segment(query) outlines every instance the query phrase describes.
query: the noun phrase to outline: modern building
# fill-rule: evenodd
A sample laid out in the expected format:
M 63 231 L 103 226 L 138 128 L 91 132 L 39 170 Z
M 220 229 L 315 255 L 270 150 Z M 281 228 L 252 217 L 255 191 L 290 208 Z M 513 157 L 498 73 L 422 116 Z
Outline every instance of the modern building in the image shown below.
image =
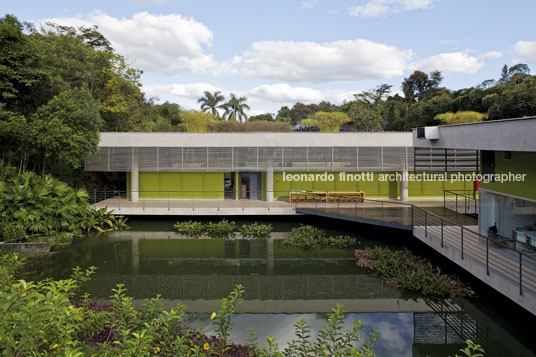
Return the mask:
M 536 117 L 528 118 L 501 120 L 477 123 L 421 128 L 413 130 L 413 144 L 416 150 L 435 150 L 436 153 L 448 149 L 478 150 L 480 152 L 479 225 L 480 235 L 494 234 L 516 243 L 519 248 L 536 248 Z
M 409 197 L 442 197 L 445 189 L 473 189 L 473 181 L 448 182 L 428 181 L 407 181 L 402 175 L 394 180 L 388 180 L 384 174 L 409 172 L 418 167 L 433 170 L 444 167 L 449 171 L 474 172 L 477 168 L 477 156 L 475 150 L 451 150 L 443 157 L 436 157 L 433 150 L 422 150 L 416 155 L 413 146 L 412 134 L 401 132 L 350 132 L 330 133 L 308 132 L 248 132 L 244 133 L 101 133 L 98 153 L 86 158 L 85 171 L 125 172 L 129 200 L 168 198 L 175 199 L 244 199 L 269 201 L 288 198 L 291 191 L 364 191 L 367 197 L 398 198 L 405 200 Z M 360 173 L 371 173 L 365 177 Z

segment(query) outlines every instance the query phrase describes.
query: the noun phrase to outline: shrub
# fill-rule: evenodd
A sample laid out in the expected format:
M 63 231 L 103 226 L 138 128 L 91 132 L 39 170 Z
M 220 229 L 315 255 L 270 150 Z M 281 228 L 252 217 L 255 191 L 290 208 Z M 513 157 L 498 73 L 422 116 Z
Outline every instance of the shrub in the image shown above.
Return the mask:
M 92 213 L 88 201 L 87 191 L 80 189 L 73 189 L 65 183 L 50 176 L 39 176 L 32 172 L 26 172 L 18 175 L 10 171 L 3 171 L 0 183 L 0 235 L 4 241 L 27 241 L 30 235 L 41 235 L 50 236 L 63 232 L 79 232 Z
M 204 226 L 201 222 L 193 221 L 189 220 L 189 221 L 175 223 L 174 227 L 180 234 L 193 238 L 198 238 L 203 235 L 205 231 L 205 227 Z
M 283 242 L 283 247 L 293 247 L 305 249 L 324 248 L 347 248 L 355 246 L 355 238 L 343 235 L 339 236 L 331 236 L 327 237 L 324 231 L 313 226 L 307 225 L 302 225 L 291 230 L 289 238 Z
M 104 232 L 128 229 L 127 221 L 128 219 L 123 216 L 113 215 L 113 210 L 108 211 L 106 207 L 95 210 L 91 209 L 87 221 L 83 223 L 83 227 L 89 232 L 96 231 L 100 233 Z
M 263 224 L 259 224 L 256 222 L 248 225 L 247 224 L 240 226 L 240 232 L 243 238 L 250 239 L 264 239 L 268 237 L 272 231 L 272 226 L 268 224 L 269 225 Z
M 369 268 L 386 278 L 388 282 L 395 286 L 427 296 L 444 297 L 449 296 L 453 298 L 457 296 L 469 296 L 475 293 L 456 278 L 442 273 L 439 268 L 434 268 L 428 260 L 418 258 L 405 249 L 400 251 L 393 251 L 387 248 L 377 248 L 356 251 L 357 265 L 361 267 Z
M 256 122 L 248 122 L 242 123 L 234 121 L 219 121 L 209 124 L 209 132 L 287 132 L 292 130 L 292 126 L 288 123 L 276 122 L 268 122 L 264 121 Z
M 441 121 L 442 124 L 461 124 L 466 123 L 481 122 L 487 118 L 487 115 L 478 112 L 470 111 L 461 111 L 455 113 L 449 112 L 436 115 L 434 119 Z
M 230 222 L 224 219 L 216 223 L 210 222 L 206 225 L 205 230 L 206 234 L 211 238 L 218 239 L 228 239 L 234 237 L 234 231 L 236 228 L 235 222 Z

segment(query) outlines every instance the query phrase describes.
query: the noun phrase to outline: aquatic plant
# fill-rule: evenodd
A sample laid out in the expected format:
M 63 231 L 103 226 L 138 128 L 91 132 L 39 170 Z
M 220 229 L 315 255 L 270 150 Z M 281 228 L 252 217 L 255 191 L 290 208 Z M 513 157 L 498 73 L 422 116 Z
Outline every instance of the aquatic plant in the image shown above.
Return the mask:
M 113 210 L 107 210 L 107 206 L 96 210 L 91 209 L 87 219 L 83 224 L 83 228 L 89 232 L 96 231 L 100 233 L 104 232 L 122 230 L 129 228 L 127 224 L 128 219 L 123 216 L 113 214 Z
M 395 286 L 427 296 L 434 297 L 444 297 L 469 296 L 474 295 L 474 292 L 457 278 L 443 273 L 438 267 L 434 267 L 428 260 L 414 256 L 411 252 L 406 249 L 394 251 L 387 248 L 376 247 L 362 250 L 356 250 L 357 265 L 360 267 L 369 268 L 386 278 L 387 282 Z
M 204 234 L 205 230 L 205 226 L 200 222 L 188 220 L 190 221 L 186 221 L 180 222 L 175 223 L 173 227 L 181 234 L 187 236 L 191 238 L 198 238 Z
M 291 230 L 289 238 L 283 242 L 283 247 L 295 247 L 303 249 L 326 248 L 349 248 L 355 246 L 356 239 L 353 237 L 345 235 L 335 236 L 326 236 L 325 231 L 310 225 L 300 225 L 300 226 Z
M 205 226 L 205 234 L 211 238 L 218 239 L 228 239 L 234 237 L 234 233 L 236 226 L 235 222 L 229 221 L 224 219 L 216 223 L 210 222 Z
M 250 239 L 263 239 L 268 238 L 272 230 L 272 225 L 260 224 L 256 222 L 250 224 L 245 224 L 241 226 L 239 230 L 243 238 Z

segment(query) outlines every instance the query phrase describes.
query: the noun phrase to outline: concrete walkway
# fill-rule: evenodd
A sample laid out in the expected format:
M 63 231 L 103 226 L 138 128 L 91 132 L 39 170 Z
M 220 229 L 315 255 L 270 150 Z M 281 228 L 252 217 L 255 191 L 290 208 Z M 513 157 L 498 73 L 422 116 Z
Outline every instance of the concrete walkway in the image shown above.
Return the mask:
M 98 209 L 104 207 L 114 210 L 114 214 L 121 215 L 151 215 L 190 216 L 218 216 L 251 215 L 296 215 L 295 207 L 284 201 L 276 201 L 270 202 L 258 200 L 231 200 L 199 199 L 195 200 L 189 199 L 150 199 L 133 202 L 124 198 L 113 198 L 104 200 L 92 205 L 93 208 Z

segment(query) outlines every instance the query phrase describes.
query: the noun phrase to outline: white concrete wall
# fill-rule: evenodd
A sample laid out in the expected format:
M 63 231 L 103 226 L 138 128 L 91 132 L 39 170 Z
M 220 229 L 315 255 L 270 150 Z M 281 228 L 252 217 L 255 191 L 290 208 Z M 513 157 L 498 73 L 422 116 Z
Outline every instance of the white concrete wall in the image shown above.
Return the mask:
M 413 146 L 417 147 L 480 150 L 509 151 L 525 151 L 536 152 L 536 119 L 533 118 L 529 119 L 515 119 L 445 126 L 439 126 L 439 140 L 417 139 L 417 130 L 413 128 Z
M 290 147 L 381 147 L 407 147 L 412 146 L 412 134 L 408 132 L 349 132 L 331 133 L 309 132 L 257 132 L 235 133 L 115 133 L 105 132 L 100 134 L 100 140 L 99 147 L 225 147 L 279 147 L 283 146 Z

